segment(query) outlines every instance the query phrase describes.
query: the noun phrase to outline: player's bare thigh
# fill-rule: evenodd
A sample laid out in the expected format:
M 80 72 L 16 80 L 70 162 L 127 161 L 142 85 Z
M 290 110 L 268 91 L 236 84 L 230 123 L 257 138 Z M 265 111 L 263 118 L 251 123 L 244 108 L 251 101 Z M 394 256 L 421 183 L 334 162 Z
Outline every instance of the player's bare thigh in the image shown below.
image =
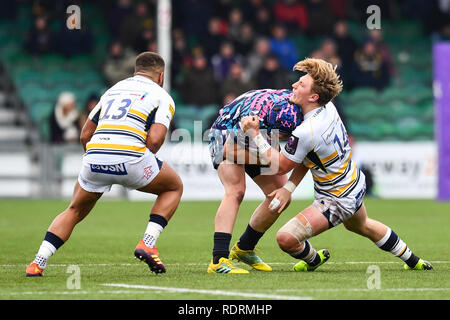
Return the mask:
M 275 190 L 280 188 L 283 187 L 287 180 L 287 179 L 286 175 L 266 175 L 262 174 L 253 178 L 253 181 L 256 183 L 266 196 Z
M 239 202 L 242 201 L 246 189 L 245 174 L 244 166 L 240 164 L 237 164 L 227 160 L 223 160 L 219 165 L 217 169 L 218 174 L 219 178 L 225 189 L 226 195 L 235 194 L 239 198 Z
M 138 191 L 155 194 L 158 196 L 151 209 L 151 213 L 155 213 L 164 217 L 168 221 L 170 220 L 178 207 L 183 191 L 183 185 L 181 179 L 171 166 L 164 162 L 163 163 L 159 172 L 156 176 L 149 184 L 144 187 L 137 189 Z
M 308 219 L 307 220 L 310 224 L 312 228 L 314 235 L 317 235 L 327 230 L 328 230 L 329 226 L 328 220 L 326 218 L 314 205 L 311 205 L 305 209 L 299 214 L 295 217 L 297 218 L 303 223 L 305 223 L 304 219 Z
M 92 209 L 96 203 L 98 199 L 102 196 L 102 193 L 97 193 L 89 192 L 85 190 L 81 187 L 77 181 L 75 184 L 72 200 L 68 208 L 69 209 L 74 211 L 83 216 L 87 215 Z
M 172 167 L 165 162 L 163 162 L 162 166 L 159 173 L 156 176 L 149 184 L 141 188 L 136 189 L 143 192 L 150 193 L 158 195 L 164 192 L 170 191 L 174 191 L 178 190 L 182 192 L 183 186 L 182 180 Z
M 361 206 L 358 210 L 354 215 L 343 223 L 346 229 L 366 237 L 375 242 L 379 240 L 385 235 L 387 228 L 384 224 L 378 221 L 369 218 L 365 206 L 363 202 Z

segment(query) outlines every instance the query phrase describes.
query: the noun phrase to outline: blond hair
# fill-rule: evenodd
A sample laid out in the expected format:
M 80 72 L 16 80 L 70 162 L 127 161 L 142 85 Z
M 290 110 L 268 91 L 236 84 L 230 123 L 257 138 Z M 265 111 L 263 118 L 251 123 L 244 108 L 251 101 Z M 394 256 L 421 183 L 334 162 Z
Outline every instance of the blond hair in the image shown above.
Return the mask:
M 324 105 L 330 101 L 342 91 L 343 85 L 336 71 L 337 66 L 335 66 L 321 59 L 311 58 L 306 58 L 296 64 L 292 69 L 295 70 L 305 72 L 311 76 L 313 80 L 311 90 L 319 96 L 317 101 L 319 105 Z

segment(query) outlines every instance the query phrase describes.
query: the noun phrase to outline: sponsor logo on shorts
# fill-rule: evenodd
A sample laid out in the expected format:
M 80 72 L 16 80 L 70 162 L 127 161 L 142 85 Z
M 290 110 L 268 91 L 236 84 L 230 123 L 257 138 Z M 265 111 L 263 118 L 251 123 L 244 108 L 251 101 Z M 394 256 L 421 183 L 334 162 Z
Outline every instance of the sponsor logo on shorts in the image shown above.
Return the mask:
M 149 179 L 154 173 L 153 169 L 152 171 L 152 166 L 147 166 L 149 167 L 145 167 L 144 170 L 143 176 L 145 179 Z
M 124 163 L 120 163 L 122 164 L 108 165 L 98 165 L 92 164 L 90 165 L 91 169 L 92 173 L 93 172 L 116 175 L 127 175 L 127 173 L 126 168 Z

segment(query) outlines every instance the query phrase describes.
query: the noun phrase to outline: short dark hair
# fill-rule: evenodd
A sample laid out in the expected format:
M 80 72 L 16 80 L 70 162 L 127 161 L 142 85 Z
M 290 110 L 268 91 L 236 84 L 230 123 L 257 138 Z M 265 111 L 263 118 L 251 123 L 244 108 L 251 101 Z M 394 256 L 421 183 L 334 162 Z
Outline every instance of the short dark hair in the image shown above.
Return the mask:
M 154 52 L 146 51 L 148 52 L 143 52 L 139 54 L 136 58 L 135 65 L 135 72 L 140 72 L 159 73 L 164 71 L 165 63 L 163 58 L 158 54 Z

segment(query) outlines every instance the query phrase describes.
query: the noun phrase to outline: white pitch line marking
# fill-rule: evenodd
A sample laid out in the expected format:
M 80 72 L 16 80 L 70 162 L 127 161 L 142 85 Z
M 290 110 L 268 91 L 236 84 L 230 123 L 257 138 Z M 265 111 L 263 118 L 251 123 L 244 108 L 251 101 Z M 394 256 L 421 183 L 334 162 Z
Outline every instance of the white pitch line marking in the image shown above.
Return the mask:
M 104 267 L 119 266 L 140 266 L 143 264 L 135 263 L 96 263 L 80 264 L 73 263 L 69 264 L 49 264 L 46 266 L 53 267 L 66 267 L 75 264 L 81 267 L 99 267 L 106 266 Z M 363 264 L 401 264 L 401 261 L 349 261 L 337 262 L 329 261 L 325 264 L 330 265 L 334 264 L 337 265 L 342 265 Z M 166 266 L 179 266 L 183 265 L 192 266 L 206 266 L 209 264 L 206 262 L 204 263 L 165 263 Z M 267 264 L 272 265 L 291 265 L 295 263 L 295 261 L 290 262 L 267 262 Z M 0 267 L 26 267 L 26 264 L 0 264 Z M 430 261 L 430 263 L 435 264 L 446 264 L 450 263 L 450 261 Z
M 358 292 L 367 292 L 388 291 L 392 292 L 396 291 L 403 292 L 426 291 L 449 291 L 450 288 L 388 288 L 384 289 L 380 288 L 380 289 L 357 288 L 319 288 L 313 289 L 303 288 L 301 289 L 277 289 L 272 291 L 279 292 L 297 292 L 301 291 L 316 292 L 341 292 L 345 291 Z
M 305 291 L 313 293 L 326 292 L 372 292 L 380 291 L 397 292 L 409 292 L 440 291 L 449 291 L 450 288 L 393 288 L 379 289 L 355 288 L 319 288 L 313 289 L 304 288 L 300 289 L 282 289 L 270 290 L 277 292 L 294 292 Z M 107 290 L 89 291 L 83 290 L 61 291 L 35 291 L 13 292 L 0 292 L 0 295 L 8 295 L 12 296 L 25 295 L 77 295 L 100 294 L 146 294 L 150 288 L 144 290 Z M 168 291 L 167 289 L 184 289 L 182 288 L 174 288 L 154 287 L 161 289 L 150 292 L 153 294 L 161 294 Z M 289 300 L 294 300 L 295 296 L 285 296 L 276 295 L 276 297 L 283 297 L 277 299 L 288 300 L 286 297 L 290 298 Z M 260 297 L 259 295 L 263 295 L 263 298 L 269 298 L 274 295 L 256 294 Z M 234 293 L 228 292 L 228 295 L 237 295 Z M 300 297 L 304 300 L 306 298 L 313 299 L 310 297 Z M 115 284 L 102 284 L 112 286 Z M 132 288 L 132 285 L 125 285 L 128 287 Z M 124 284 L 116 284 L 120 286 Z M 198 291 L 205 291 L 206 290 L 197 290 Z M 191 293 L 192 289 L 189 289 Z
M 186 288 L 168 287 L 153 286 L 143 285 L 134 285 L 119 283 L 104 283 L 103 286 L 133 289 L 141 289 L 154 290 L 165 291 L 171 293 L 193 293 L 210 295 L 227 296 L 231 296 L 235 297 L 237 296 L 249 298 L 273 299 L 278 300 L 312 300 L 312 297 L 298 296 L 283 295 L 279 295 L 256 293 L 248 293 L 232 291 L 217 290 L 195 289 Z
M 148 293 L 148 291 L 138 290 L 103 290 L 95 291 L 75 290 L 70 291 L 54 291 L 56 292 L 48 291 L 35 291 L 13 292 L 0 292 L 0 295 L 77 295 L 98 294 L 143 294 Z M 160 291 L 154 291 L 151 293 L 163 293 Z

